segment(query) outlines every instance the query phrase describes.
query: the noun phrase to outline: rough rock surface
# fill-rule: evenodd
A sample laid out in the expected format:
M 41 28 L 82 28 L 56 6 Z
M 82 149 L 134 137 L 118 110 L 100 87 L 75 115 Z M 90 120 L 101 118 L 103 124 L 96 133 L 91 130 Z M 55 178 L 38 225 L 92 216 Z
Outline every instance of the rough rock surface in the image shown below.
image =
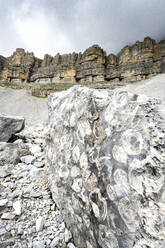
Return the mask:
M 93 248 L 97 247 L 108 248 L 163 248 L 165 245 L 165 229 L 164 225 L 165 219 L 164 175 L 165 163 L 165 148 L 164 143 L 165 135 L 165 131 L 162 124 L 163 120 L 159 109 L 159 100 L 155 99 L 151 99 L 142 95 L 131 94 L 126 91 L 116 92 L 108 90 L 94 90 L 83 87 L 75 87 L 63 93 L 50 94 L 48 102 L 49 106 L 49 117 L 46 138 L 47 146 L 46 150 L 47 158 L 51 171 L 49 178 L 51 185 L 52 196 L 56 204 L 60 210 L 68 228 L 72 233 L 74 241 L 77 247 L 82 248 Z
M 17 116 L 9 116 L 2 114 L 0 114 L 0 142 L 7 142 L 12 136 L 13 135 L 19 132 L 24 128 L 25 124 L 25 119 L 23 117 Z
M 4 160 L 0 162 L 0 248 L 53 248 L 57 247 L 68 248 L 75 248 L 70 231 L 66 227 L 63 218 L 60 212 L 57 208 L 52 198 L 48 183 L 48 170 L 45 161 L 43 147 L 44 149 L 43 129 L 43 125 L 37 123 L 35 126 L 27 127 L 17 136 L 20 138 L 12 143 L 0 143 L 0 159 L 4 154 L 1 145 L 18 149 L 23 152 L 17 154 L 18 161 L 14 164 L 11 160 L 11 156 L 10 149 L 6 148 L 5 152 L 8 159 L 8 163 Z M 34 159 L 29 160 L 30 156 Z
M 131 46 L 126 46 L 116 55 L 112 54 L 106 55 L 106 52 L 102 48 L 97 45 L 92 46 L 82 53 L 76 53 L 60 55 L 59 53 L 53 57 L 47 54 L 45 55 L 43 60 L 36 58 L 33 53 L 24 52 L 24 49 L 19 48 L 8 58 L 0 57 L 0 78 L 3 83 L 9 86 L 16 87 L 25 87 L 27 81 L 41 86 L 34 90 L 34 94 L 42 95 L 40 91 L 43 91 L 43 95 L 52 90 L 56 91 L 66 89 L 74 84 L 79 83 L 84 85 L 88 84 L 95 88 L 115 87 L 128 81 L 132 82 L 144 79 L 165 72 L 165 41 L 160 41 L 159 43 L 147 36 L 142 43 L 138 41 Z
M 20 162 L 20 157 L 30 154 L 30 152 L 27 145 L 23 143 L 12 143 L 0 142 L 0 166 L 2 166 L 12 164 L 14 165 Z
M 40 60 L 36 58 L 35 58 L 33 53 L 25 52 L 24 49 L 20 48 L 17 48 L 15 52 L 14 52 L 12 56 L 8 57 L 5 61 L 1 75 L 1 79 L 8 80 L 9 82 L 12 81 L 19 81 L 21 82 L 28 81 L 31 74 L 31 72 L 40 62 Z

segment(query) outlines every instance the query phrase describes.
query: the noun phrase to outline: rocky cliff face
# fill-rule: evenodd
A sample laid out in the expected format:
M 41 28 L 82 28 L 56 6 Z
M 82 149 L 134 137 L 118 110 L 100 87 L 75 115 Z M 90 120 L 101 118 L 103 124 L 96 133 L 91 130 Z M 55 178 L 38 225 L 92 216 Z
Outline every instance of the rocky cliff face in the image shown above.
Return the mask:
M 142 248 L 146 247 L 151 248 L 163 248 L 165 245 L 164 241 L 165 235 L 164 223 L 165 219 L 165 211 L 164 207 L 165 197 L 164 189 L 165 149 L 164 145 L 165 131 L 162 125 L 164 121 L 159 112 L 159 101 L 155 99 L 151 99 L 143 95 L 138 95 L 130 93 L 126 91 L 118 92 L 107 90 L 95 90 L 84 87 L 76 86 L 71 89 L 61 93 L 51 94 L 48 99 L 49 115 L 46 138 L 47 140 L 47 159 L 51 169 L 50 178 L 51 188 L 53 199 L 60 210 L 68 228 L 72 233 L 74 241 L 77 247 L 82 248 Z
M 118 55 L 119 56 L 114 56 L 113 54 L 108 56 L 108 59 L 106 75 L 106 79 L 109 80 L 115 79 L 123 81 L 136 81 L 150 77 L 159 73 L 161 73 L 165 72 L 165 42 L 163 41 L 157 44 L 154 40 L 148 37 L 146 37 L 143 42 L 137 42 L 133 45 L 124 47 Z
M 21 48 L 17 48 L 13 55 L 8 58 L 6 58 L 4 64 L 3 69 L 1 72 L 1 78 L 2 80 L 6 80 L 9 82 L 17 81 L 24 82 L 24 81 L 29 82 L 32 73 L 36 66 L 38 68 L 40 60 L 36 58 L 35 58 L 33 53 L 27 53 Z
M 2 56 L 0 56 L 0 72 L 2 72 L 4 66 L 5 60 L 6 59 Z
M 11 57 L 5 59 L 0 56 L 0 77 L 2 81 L 13 82 L 31 82 L 43 84 L 51 83 L 75 83 L 86 84 L 84 83 L 94 84 L 106 82 L 111 85 L 111 82 L 120 82 L 135 81 L 147 78 L 157 74 L 165 72 L 165 40 L 157 43 L 152 39 L 147 36 L 142 43 L 138 41 L 133 45 L 124 47 L 117 56 L 111 54 L 107 56 L 105 51 L 97 45 L 94 45 L 86 50 L 84 53 L 75 53 L 62 55 L 58 54 L 54 57 L 46 54 L 43 60 L 36 58 L 33 53 L 24 52 L 24 49 L 16 49 L 16 50 Z

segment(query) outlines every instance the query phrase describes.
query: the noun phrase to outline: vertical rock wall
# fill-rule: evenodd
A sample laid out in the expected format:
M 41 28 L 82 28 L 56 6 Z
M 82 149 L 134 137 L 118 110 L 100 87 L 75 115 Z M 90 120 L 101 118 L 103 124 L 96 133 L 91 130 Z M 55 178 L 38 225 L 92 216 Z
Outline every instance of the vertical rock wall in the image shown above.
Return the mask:
M 142 43 L 138 41 L 131 46 L 126 46 L 120 51 L 118 55 L 111 54 L 107 56 L 105 51 L 97 45 L 91 46 L 82 53 L 76 53 L 60 55 L 58 52 L 54 57 L 47 54 L 45 55 L 43 60 L 36 58 L 33 53 L 26 53 L 24 49 L 18 48 L 9 58 L 3 59 L 3 67 L 0 59 L 0 76 L 2 80 L 10 82 L 31 82 L 44 84 L 53 83 L 59 83 L 68 85 L 69 83 L 92 84 L 96 84 L 101 83 L 97 88 L 104 88 L 104 83 L 108 82 L 110 87 L 112 81 L 124 83 L 129 81 L 132 82 L 144 79 L 165 72 L 165 40 L 158 43 L 149 37 L 146 37 Z
M 155 99 L 150 99 L 144 96 L 132 94 L 125 91 L 116 93 L 109 90 L 95 90 L 82 87 L 74 87 L 69 90 L 61 93 L 51 94 L 48 99 L 49 115 L 46 138 L 47 145 L 46 150 L 47 159 L 51 171 L 49 179 L 53 198 L 56 204 L 61 211 L 68 228 L 72 232 L 75 245 L 80 248 L 154 248 L 163 248 L 165 245 L 164 241 L 165 237 L 165 229 L 164 225 L 165 219 L 165 196 L 164 192 L 165 150 L 164 141 L 165 135 L 165 131 L 161 125 L 163 121 L 159 113 L 159 101 Z

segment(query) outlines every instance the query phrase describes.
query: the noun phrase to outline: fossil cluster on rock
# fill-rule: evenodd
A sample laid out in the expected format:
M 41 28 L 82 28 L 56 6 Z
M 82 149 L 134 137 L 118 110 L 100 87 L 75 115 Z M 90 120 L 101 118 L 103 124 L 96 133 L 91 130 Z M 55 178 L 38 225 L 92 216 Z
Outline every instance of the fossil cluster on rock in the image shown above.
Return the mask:
M 49 115 L 47 127 L 46 144 L 46 153 L 47 159 L 51 172 L 49 176 L 51 190 L 53 198 L 57 206 L 61 211 L 68 229 L 71 230 L 75 244 L 80 248 L 142 248 L 146 247 L 151 248 L 163 248 L 165 244 L 165 230 L 164 226 L 165 216 L 165 199 L 164 195 L 165 179 L 164 171 L 165 167 L 165 145 L 164 147 L 165 134 L 164 121 L 159 110 L 159 101 L 156 99 L 151 99 L 143 95 L 139 95 L 123 91 L 99 90 L 91 89 L 80 86 L 75 86 L 67 91 L 58 93 L 51 94 L 48 99 Z

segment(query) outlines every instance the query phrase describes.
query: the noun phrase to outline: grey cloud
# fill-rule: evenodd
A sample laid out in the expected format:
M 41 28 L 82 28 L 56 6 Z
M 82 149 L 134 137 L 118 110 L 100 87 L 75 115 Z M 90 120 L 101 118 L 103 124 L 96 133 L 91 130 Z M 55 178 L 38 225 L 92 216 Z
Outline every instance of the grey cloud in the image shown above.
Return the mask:
M 8 56 L 16 47 L 23 47 L 27 50 L 33 51 L 38 56 L 42 57 L 45 52 L 51 53 L 53 55 L 58 52 L 63 53 L 77 51 L 75 52 L 83 51 L 93 44 L 98 44 L 104 48 L 108 53 L 118 53 L 123 46 L 134 43 L 137 40 L 143 40 L 145 36 L 150 36 L 158 41 L 165 38 L 165 19 L 164 15 L 165 7 L 165 0 L 89 0 L 21 0 L 1 0 L 0 11 L 0 27 L 1 31 L 0 48 L 0 54 Z M 41 32 L 37 31 L 40 21 L 43 26 L 43 34 L 40 40 Z M 36 35 L 34 31 L 35 23 L 36 21 Z M 33 38 L 35 44 L 32 46 Z

